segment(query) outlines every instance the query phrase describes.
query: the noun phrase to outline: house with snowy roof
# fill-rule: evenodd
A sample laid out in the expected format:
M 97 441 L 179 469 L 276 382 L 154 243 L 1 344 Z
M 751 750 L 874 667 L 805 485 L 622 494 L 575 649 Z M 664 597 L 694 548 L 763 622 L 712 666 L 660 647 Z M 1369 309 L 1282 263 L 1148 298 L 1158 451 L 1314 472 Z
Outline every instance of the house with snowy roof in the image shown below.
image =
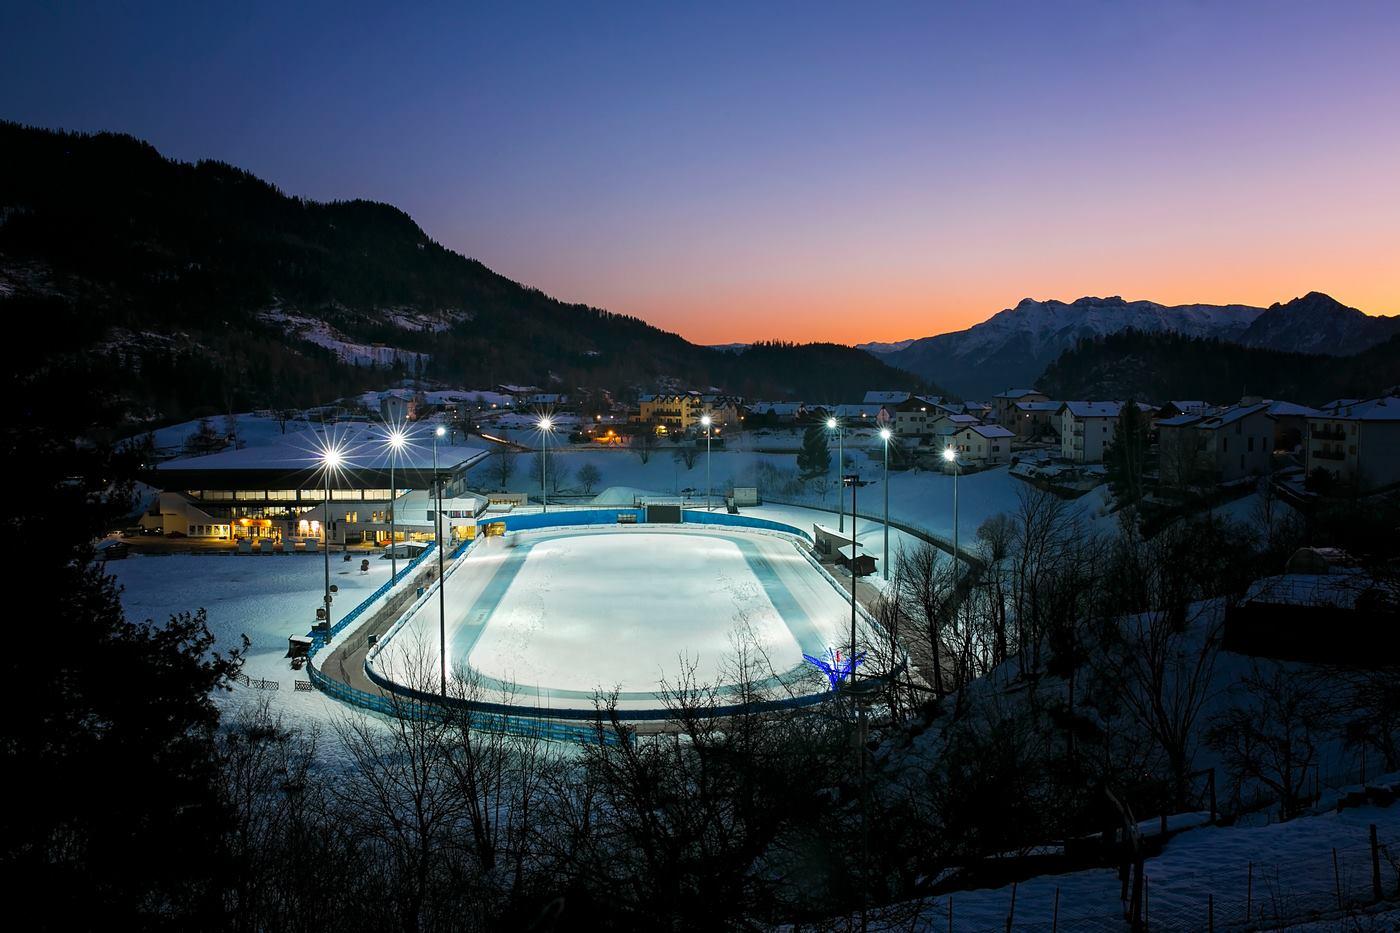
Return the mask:
M 1039 438 L 1055 432 L 1059 423 L 1057 416 L 1062 403 L 1058 401 L 1017 401 L 1011 411 L 1010 422 L 1003 422 L 1004 426 L 1013 431 L 1018 438 L 1025 439 Z
M 872 390 L 866 392 L 862 400 L 862 404 L 869 404 L 890 406 L 897 405 L 907 402 L 914 394 L 905 390 Z
M 950 436 L 949 443 L 958 453 L 959 460 L 971 464 L 982 466 L 992 466 L 1009 462 L 1011 442 L 1015 434 L 1004 426 L 993 424 L 975 424 L 960 428 Z
M 1050 401 L 1047 395 L 1034 388 L 1010 388 L 994 396 L 991 401 L 993 418 L 998 424 L 1009 425 L 1014 419 L 1014 410 L 1016 403 L 1037 401 L 1042 402 Z
M 1113 440 L 1118 418 L 1124 403 L 1120 401 L 1066 401 L 1060 404 L 1057 414 L 1060 424 L 1061 454 L 1064 459 L 1082 463 L 1093 463 L 1102 462 L 1106 448 Z
M 973 425 L 984 423 L 982 420 L 971 414 L 953 413 L 942 413 L 932 424 L 933 434 L 937 437 L 949 437 L 964 429 Z
M 1309 475 L 1321 468 L 1336 480 L 1366 492 L 1400 483 L 1400 397 L 1390 396 L 1363 400 L 1338 400 L 1325 406 L 1313 417 L 1309 418 L 1306 444 L 1306 468 Z
M 1181 488 L 1208 483 L 1228 483 L 1252 476 L 1267 476 L 1271 469 L 1274 429 L 1267 402 L 1237 405 L 1211 414 L 1184 413 L 1157 421 L 1160 477 L 1164 484 Z

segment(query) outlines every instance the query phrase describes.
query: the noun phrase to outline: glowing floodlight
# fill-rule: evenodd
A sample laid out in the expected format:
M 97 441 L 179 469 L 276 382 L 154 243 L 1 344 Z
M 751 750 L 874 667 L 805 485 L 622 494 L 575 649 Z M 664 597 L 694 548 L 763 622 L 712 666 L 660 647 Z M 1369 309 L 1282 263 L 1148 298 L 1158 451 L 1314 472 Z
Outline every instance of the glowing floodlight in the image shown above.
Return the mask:
M 388 434 L 387 441 L 391 448 L 397 451 L 401 451 L 407 445 L 407 435 L 400 429 L 395 429 Z
M 956 460 L 957 454 L 956 449 L 949 447 L 942 450 L 942 456 L 945 461 L 952 462 Z
M 333 447 L 329 447 L 322 452 L 321 458 L 324 465 L 328 470 L 336 470 L 344 463 L 344 457 L 342 453 L 338 448 Z
M 553 427 L 552 419 L 548 417 L 544 417 L 538 422 L 538 426 L 541 431 L 550 431 Z
M 439 425 L 435 430 L 435 435 L 438 437 L 442 437 L 446 435 L 446 427 Z
M 879 435 L 882 440 L 888 441 L 892 435 L 890 429 L 886 428 L 880 428 Z
M 703 426 L 708 428 L 712 423 L 712 417 L 708 414 L 703 414 L 700 420 Z
M 836 418 L 832 417 L 827 419 L 826 423 L 826 427 L 833 430 L 837 428 L 837 423 Z

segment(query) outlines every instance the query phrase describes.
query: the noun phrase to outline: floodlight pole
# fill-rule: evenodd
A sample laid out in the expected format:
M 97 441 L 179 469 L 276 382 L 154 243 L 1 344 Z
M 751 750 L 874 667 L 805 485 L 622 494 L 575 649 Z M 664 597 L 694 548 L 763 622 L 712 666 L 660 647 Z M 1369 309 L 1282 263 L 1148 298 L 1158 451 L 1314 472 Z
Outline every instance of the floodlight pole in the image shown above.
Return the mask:
M 391 482 L 389 506 L 390 531 L 391 582 L 397 578 L 395 515 L 396 495 L 395 470 L 397 455 L 397 448 L 391 441 L 391 463 L 390 478 Z
M 706 465 L 707 487 L 707 512 L 712 510 L 711 453 L 711 438 L 713 430 L 713 420 L 708 414 L 702 419 L 706 430 L 707 452 Z
M 330 474 L 330 462 L 323 462 L 324 497 L 323 506 L 323 521 L 322 525 L 324 544 L 324 598 L 326 634 L 327 641 L 330 637 L 331 619 L 331 597 L 329 577 L 330 527 L 330 514 L 329 510 L 330 494 L 329 478 Z
M 850 569 L 852 581 L 851 588 L 851 613 L 849 671 L 849 680 L 854 683 L 857 633 L 857 550 L 856 527 L 856 488 L 862 484 L 858 474 L 843 475 L 843 484 L 851 486 L 852 510 L 851 550 Z
M 542 514 L 547 513 L 547 456 L 546 452 L 549 430 L 550 429 L 541 425 L 541 448 L 540 452 L 541 472 L 541 482 Z
M 844 454 L 843 450 L 844 434 L 844 429 L 835 417 L 830 417 L 827 423 L 827 427 L 836 433 L 838 440 L 838 462 L 837 466 L 838 484 L 837 490 L 838 510 L 838 532 L 844 531 L 844 505 L 843 498 L 840 492 L 840 479 L 843 475 L 844 465 Z
M 882 577 L 887 582 L 889 578 L 889 488 L 888 473 L 891 436 L 887 430 L 884 436 L 884 468 L 883 479 L 884 517 Z
M 953 541 L 954 575 L 956 580 L 959 575 L 960 567 L 960 559 L 958 547 L 959 539 L 958 534 L 959 530 L 958 511 L 958 486 L 961 469 L 960 463 L 954 456 L 953 461 L 954 465 L 953 502 Z
M 442 488 L 441 477 L 438 471 L 437 441 L 439 434 L 435 431 L 433 449 L 433 474 L 436 497 L 435 522 L 435 536 L 437 549 L 439 575 L 438 580 L 439 599 L 441 692 L 445 701 L 447 695 L 447 672 L 445 642 L 445 591 L 443 542 L 442 529 Z

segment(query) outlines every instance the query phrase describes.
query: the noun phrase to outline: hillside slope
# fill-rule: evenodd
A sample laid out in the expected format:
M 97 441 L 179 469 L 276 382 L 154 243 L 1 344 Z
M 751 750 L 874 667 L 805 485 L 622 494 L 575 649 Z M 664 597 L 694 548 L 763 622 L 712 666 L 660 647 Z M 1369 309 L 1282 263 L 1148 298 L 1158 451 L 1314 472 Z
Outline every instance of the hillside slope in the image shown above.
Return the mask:
M 31 353 L 113 387 L 142 415 L 172 417 L 278 403 L 306 404 L 411 374 L 478 387 L 504 382 L 620 390 L 676 385 L 725 387 L 739 375 L 755 394 L 826 397 L 833 374 L 816 363 L 831 356 L 823 347 L 803 366 L 804 347 L 786 348 L 794 364 L 781 382 L 766 383 L 743 366 L 743 357 L 698 346 L 636 318 L 560 301 L 504 277 L 432 241 L 405 213 L 389 205 L 361 201 L 318 203 L 290 196 L 242 170 L 217 162 L 184 163 L 166 159 L 148 144 L 127 136 L 67 134 L 0 122 L 0 310 L 21 329 Z M 868 384 L 916 387 L 920 381 L 854 349 L 838 374 Z

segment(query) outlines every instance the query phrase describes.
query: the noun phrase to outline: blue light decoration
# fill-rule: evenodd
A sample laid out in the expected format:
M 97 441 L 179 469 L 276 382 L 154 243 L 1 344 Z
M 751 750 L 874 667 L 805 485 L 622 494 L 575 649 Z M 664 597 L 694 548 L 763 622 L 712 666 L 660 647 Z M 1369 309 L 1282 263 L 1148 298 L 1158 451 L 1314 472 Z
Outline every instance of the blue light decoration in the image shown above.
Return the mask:
M 865 661 L 866 653 L 861 651 L 858 655 L 844 657 L 838 649 L 828 648 L 824 656 L 803 655 L 804 659 L 822 671 L 828 678 L 831 690 L 837 690 L 842 682 L 850 677 L 855 667 Z

